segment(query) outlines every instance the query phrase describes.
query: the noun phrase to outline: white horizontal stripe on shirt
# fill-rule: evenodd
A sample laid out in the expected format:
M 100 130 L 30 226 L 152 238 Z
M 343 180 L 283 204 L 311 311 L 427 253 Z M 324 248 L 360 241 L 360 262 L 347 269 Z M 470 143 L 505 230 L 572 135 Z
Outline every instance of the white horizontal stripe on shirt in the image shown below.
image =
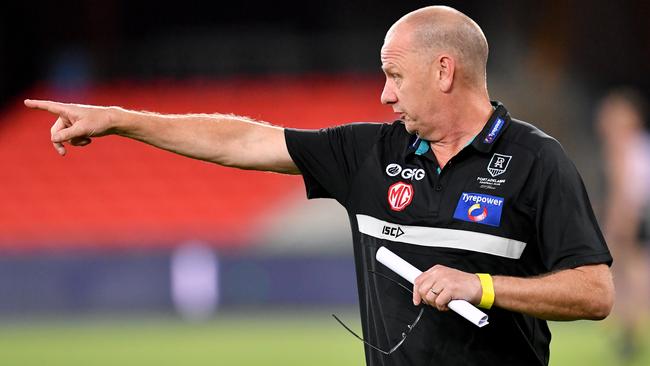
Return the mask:
M 489 234 L 471 231 L 454 229 L 404 225 L 387 222 L 367 215 L 357 214 L 356 217 L 358 224 L 359 231 L 364 234 L 381 239 L 423 246 L 459 249 L 489 254 L 514 259 L 520 258 L 526 246 L 525 242 Z

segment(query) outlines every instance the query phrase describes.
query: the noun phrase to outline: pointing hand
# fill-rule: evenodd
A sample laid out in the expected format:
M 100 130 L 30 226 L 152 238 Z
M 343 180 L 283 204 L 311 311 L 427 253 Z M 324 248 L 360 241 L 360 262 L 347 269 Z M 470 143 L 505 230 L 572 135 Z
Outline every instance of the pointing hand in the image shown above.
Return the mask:
M 68 143 L 74 146 L 85 146 L 92 142 L 91 137 L 97 137 L 106 135 L 112 133 L 111 128 L 111 110 L 113 108 L 75 104 L 69 104 L 50 101 L 32 100 L 28 99 L 23 102 L 27 107 L 47 111 L 58 116 L 51 129 L 51 140 L 56 151 L 62 156 L 67 153 L 63 143 Z

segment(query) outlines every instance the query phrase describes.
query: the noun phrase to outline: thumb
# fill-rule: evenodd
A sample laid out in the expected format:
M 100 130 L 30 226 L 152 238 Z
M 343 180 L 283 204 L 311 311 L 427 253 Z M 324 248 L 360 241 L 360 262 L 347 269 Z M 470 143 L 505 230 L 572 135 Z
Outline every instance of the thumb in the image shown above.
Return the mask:
M 69 141 L 76 138 L 80 138 L 87 137 L 85 133 L 79 128 L 78 123 L 67 128 L 60 130 L 52 135 L 52 142 L 56 143 L 60 143 Z
M 418 291 L 418 285 L 414 285 L 413 290 L 413 294 L 412 298 L 413 304 L 417 306 L 418 305 L 421 303 L 421 297 Z
M 70 144 L 74 146 L 85 146 L 91 143 L 92 142 L 91 138 L 85 137 L 75 137 L 70 140 Z

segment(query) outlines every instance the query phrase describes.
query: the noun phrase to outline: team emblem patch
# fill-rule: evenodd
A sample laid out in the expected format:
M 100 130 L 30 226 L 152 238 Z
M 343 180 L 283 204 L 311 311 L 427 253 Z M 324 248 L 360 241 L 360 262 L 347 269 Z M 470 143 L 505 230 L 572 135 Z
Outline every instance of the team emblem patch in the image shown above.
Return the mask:
M 454 213 L 454 218 L 464 221 L 472 222 L 499 227 L 504 202 L 504 198 L 500 197 L 477 193 L 467 193 L 463 192 L 461 195 Z
M 506 170 L 512 157 L 512 156 L 495 153 L 488 164 L 487 171 L 492 175 L 490 176 L 495 177 L 506 172 Z
M 414 193 L 412 185 L 407 183 L 401 182 L 397 182 L 390 186 L 388 190 L 388 201 L 390 208 L 394 211 L 401 211 L 405 209 L 412 201 Z

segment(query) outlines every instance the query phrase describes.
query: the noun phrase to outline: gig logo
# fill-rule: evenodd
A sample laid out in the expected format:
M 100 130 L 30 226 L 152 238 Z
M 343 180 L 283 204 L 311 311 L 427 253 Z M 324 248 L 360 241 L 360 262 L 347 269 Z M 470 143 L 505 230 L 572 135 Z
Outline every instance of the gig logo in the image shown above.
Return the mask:
M 388 201 L 390 208 L 394 211 L 401 211 L 405 209 L 412 201 L 414 193 L 412 185 L 407 183 L 401 182 L 397 182 L 390 186 L 388 190 Z
M 416 180 L 422 180 L 425 176 L 425 171 L 422 169 L 413 169 L 409 168 L 403 169 L 400 165 L 395 163 L 390 163 L 392 164 L 387 165 L 385 171 L 388 176 L 393 177 L 400 175 L 403 179 Z
M 390 177 L 396 176 L 402 171 L 402 167 L 398 164 L 392 163 L 393 164 L 389 164 L 386 168 L 386 172 Z

